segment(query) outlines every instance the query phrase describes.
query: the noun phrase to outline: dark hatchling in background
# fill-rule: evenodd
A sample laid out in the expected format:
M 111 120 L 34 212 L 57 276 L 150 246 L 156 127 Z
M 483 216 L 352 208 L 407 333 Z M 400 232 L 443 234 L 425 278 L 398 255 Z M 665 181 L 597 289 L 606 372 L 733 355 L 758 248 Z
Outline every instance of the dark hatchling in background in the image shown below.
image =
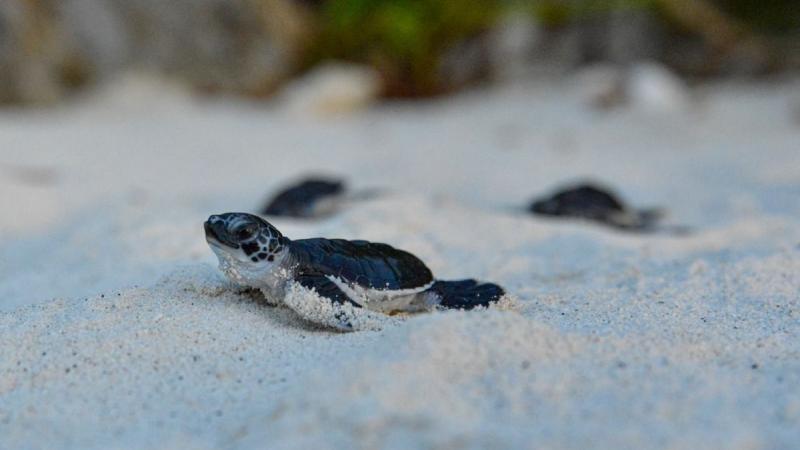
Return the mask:
M 310 177 L 288 186 L 273 196 L 260 211 L 263 215 L 302 218 L 311 218 L 320 217 L 332 214 L 338 209 L 346 191 L 346 186 L 344 180 L 332 178 Z
M 582 219 L 598 222 L 615 228 L 632 231 L 654 231 L 664 213 L 659 209 L 634 209 L 627 205 L 607 189 L 594 184 L 584 183 L 560 189 L 551 195 L 533 201 L 529 207 L 529 211 L 538 215 Z

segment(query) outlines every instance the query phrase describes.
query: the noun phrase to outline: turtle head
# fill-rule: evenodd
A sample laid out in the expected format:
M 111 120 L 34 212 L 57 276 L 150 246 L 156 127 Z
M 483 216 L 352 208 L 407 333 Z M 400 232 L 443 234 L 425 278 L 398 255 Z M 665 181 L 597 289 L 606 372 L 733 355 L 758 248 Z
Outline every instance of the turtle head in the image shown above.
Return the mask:
M 234 281 L 240 284 L 256 287 L 263 281 L 265 276 L 273 272 L 288 253 L 288 240 L 272 225 L 258 216 L 246 213 L 225 213 L 210 216 L 204 224 L 206 240 L 219 259 L 220 267 L 226 275 Z

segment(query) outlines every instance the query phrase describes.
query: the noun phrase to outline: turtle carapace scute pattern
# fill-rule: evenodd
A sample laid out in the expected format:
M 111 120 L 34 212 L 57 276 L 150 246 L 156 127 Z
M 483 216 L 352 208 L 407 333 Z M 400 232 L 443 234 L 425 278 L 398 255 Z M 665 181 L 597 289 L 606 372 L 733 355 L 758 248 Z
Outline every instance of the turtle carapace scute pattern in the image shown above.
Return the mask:
M 363 240 L 353 240 L 314 238 L 293 241 L 292 250 L 295 260 L 305 273 L 317 273 L 337 277 L 349 283 L 354 283 L 366 288 L 396 290 L 413 289 L 433 282 L 433 274 L 424 263 L 412 254 L 385 244 L 368 242 Z

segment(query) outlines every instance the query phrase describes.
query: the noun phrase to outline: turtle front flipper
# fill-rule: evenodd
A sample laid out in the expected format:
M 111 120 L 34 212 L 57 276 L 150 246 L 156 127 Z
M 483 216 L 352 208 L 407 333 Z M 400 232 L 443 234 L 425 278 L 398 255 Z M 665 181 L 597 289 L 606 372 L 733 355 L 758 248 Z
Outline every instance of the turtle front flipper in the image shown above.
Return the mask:
M 505 293 L 504 289 L 496 284 L 492 283 L 480 283 L 473 279 L 467 279 L 455 281 L 436 281 L 426 292 L 436 297 L 436 305 L 442 308 L 470 310 L 476 307 L 487 307 L 498 301 Z
M 375 321 L 380 320 L 380 316 L 365 309 L 355 302 L 330 279 L 323 275 L 313 275 L 303 274 L 295 277 L 285 296 L 284 303 L 304 319 L 310 322 L 344 331 L 352 331 L 371 328 L 379 328 Z

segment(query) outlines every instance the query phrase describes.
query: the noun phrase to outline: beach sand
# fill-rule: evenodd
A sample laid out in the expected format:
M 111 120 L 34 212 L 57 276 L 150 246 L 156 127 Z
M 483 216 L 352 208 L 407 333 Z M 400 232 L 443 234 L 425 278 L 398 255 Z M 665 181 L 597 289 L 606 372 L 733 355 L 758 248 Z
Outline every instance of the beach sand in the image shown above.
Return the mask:
M 0 420 L 0 448 L 140 449 L 311 448 L 791 449 L 800 444 L 800 128 L 792 116 L 798 83 L 786 81 L 775 85 L 717 85 L 694 89 L 692 107 L 681 111 L 654 111 L 633 107 L 595 111 L 571 84 L 517 85 L 420 103 L 391 103 L 340 118 L 304 118 L 276 106 L 198 99 L 175 88 L 91 96 L 55 110 L 0 111 Z M 257 295 L 241 292 L 223 279 L 203 238 L 202 222 L 210 213 L 257 210 L 274 189 L 305 173 L 344 175 L 354 189 L 381 189 L 381 196 L 352 203 L 338 215 L 319 221 L 276 219 L 272 222 L 291 239 L 320 236 L 383 241 L 417 254 L 443 279 L 474 277 L 502 284 L 517 300 L 512 310 L 434 313 L 393 319 L 377 330 L 341 334 L 302 322 L 288 308 L 267 306 Z M 589 178 L 607 183 L 633 205 L 666 207 L 670 223 L 691 228 L 691 233 L 631 234 L 588 223 L 534 218 L 523 211 L 531 199 L 567 182 Z

